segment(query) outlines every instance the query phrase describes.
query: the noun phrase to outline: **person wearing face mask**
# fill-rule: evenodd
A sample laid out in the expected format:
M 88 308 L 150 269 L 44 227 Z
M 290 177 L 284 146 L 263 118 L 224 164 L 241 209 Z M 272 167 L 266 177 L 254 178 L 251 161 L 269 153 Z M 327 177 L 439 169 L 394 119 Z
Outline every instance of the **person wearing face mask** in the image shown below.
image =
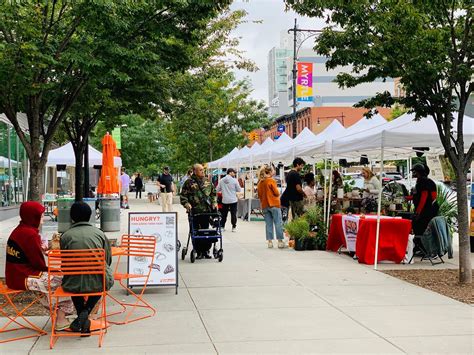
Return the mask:
M 107 267 L 106 268 L 106 289 L 109 290 L 114 284 L 113 272 L 111 268 L 112 259 L 110 243 L 104 233 L 98 228 L 89 223 L 90 218 L 92 211 L 88 204 L 82 201 L 76 202 L 71 206 L 70 216 L 73 223 L 70 228 L 60 237 L 61 249 L 66 250 L 91 249 L 104 249 Z M 70 328 L 75 332 L 90 333 L 90 324 L 89 315 L 99 300 L 101 296 L 90 296 L 86 299 L 82 296 L 73 296 L 72 300 L 78 316 L 71 324 Z M 100 275 L 68 275 L 63 278 L 62 286 L 64 290 L 71 293 L 94 292 L 99 292 L 103 289 L 102 278 Z
M 45 210 L 44 206 L 37 202 L 33 201 L 28 201 L 21 204 L 20 209 L 20 216 L 21 220 L 18 226 L 12 232 L 7 242 L 5 273 L 5 280 L 8 287 L 15 290 L 27 290 L 40 292 L 45 295 L 39 300 L 43 306 L 49 310 L 50 307 L 48 297 L 48 268 L 45 261 L 39 229 L 42 224 Z M 66 299 L 58 303 L 56 330 L 58 331 L 68 329 L 70 324 L 65 315 L 74 314 L 74 308 L 70 299 Z M 61 286 L 62 278 L 55 275 L 51 280 L 51 286 L 53 290 Z

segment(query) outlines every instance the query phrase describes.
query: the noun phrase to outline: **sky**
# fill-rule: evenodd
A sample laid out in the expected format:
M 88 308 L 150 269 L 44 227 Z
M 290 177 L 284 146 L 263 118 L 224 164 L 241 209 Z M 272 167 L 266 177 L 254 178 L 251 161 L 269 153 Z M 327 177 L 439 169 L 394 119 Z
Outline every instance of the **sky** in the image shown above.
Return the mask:
M 235 0 L 231 7 L 232 10 L 245 9 L 248 13 L 247 18 L 248 22 L 241 25 L 232 33 L 235 37 L 241 37 L 240 44 L 238 48 L 245 52 L 245 56 L 255 62 L 259 69 L 257 72 L 249 73 L 250 72 L 236 70 L 235 74 L 238 80 L 249 76 L 252 83 L 254 90 L 251 97 L 255 99 L 263 100 L 268 104 L 268 82 L 267 63 L 268 53 L 274 46 L 279 46 L 281 30 L 287 30 L 293 27 L 295 17 L 298 22 L 298 27 L 302 28 L 321 29 L 323 25 L 322 21 L 318 19 L 312 19 L 300 16 L 291 11 L 285 12 L 284 0 Z M 303 47 L 311 46 L 312 40 L 309 38 Z M 258 20 L 263 21 L 263 23 L 252 23 Z

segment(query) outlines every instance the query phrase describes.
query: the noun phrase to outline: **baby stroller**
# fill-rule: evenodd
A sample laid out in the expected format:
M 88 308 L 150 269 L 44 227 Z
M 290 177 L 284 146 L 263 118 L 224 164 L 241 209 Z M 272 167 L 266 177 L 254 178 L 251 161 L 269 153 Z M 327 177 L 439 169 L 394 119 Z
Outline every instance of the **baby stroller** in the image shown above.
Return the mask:
M 203 239 L 211 239 L 213 244 L 213 252 L 212 252 L 214 259 L 218 259 L 218 261 L 222 263 L 223 257 L 221 222 L 221 216 L 219 212 L 203 213 L 194 213 L 190 212 L 188 216 L 189 224 L 189 233 L 186 246 L 182 249 L 181 259 L 184 260 L 188 250 L 190 240 Z M 195 219 L 209 219 L 209 227 L 204 229 L 199 229 L 195 228 Z M 197 252 L 193 247 L 190 254 L 190 260 L 192 264 L 196 261 Z M 218 250 L 216 246 L 218 240 L 220 243 L 220 247 Z

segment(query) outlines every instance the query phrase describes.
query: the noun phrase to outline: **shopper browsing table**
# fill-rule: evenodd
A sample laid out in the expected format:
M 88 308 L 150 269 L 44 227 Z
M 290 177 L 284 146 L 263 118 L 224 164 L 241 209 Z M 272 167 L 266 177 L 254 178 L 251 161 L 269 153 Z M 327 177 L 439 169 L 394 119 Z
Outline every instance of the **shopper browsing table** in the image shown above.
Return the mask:
M 258 194 L 264 215 L 266 228 L 266 237 L 268 245 L 268 248 L 273 248 L 274 228 L 275 227 L 276 236 L 278 241 L 278 247 L 282 248 L 286 247 L 283 241 L 284 236 L 283 233 L 283 226 L 280 202 L 280 194 L 278 190 L 276 182 L 273 178 L 274 174 L 272 167 L 265 165 L 260 170 L 258 175 L 259 179 L 257 187 Z
M 296 218 L 304 214 L 304 199 L 306 195 L 303 190 L 302 185 L 303 185 L 300 173 L 303 168 L 306 164 L 304 160 L 298 157 L 294 159 L 293 164 L 293 168 L 288 174 L 286 178 L 286 182 L 287 186 L 285 192 L 285 194 L 288 199 L 290 203 L 290 207 L 292 212 L 292 217 Z
M 221 226 L 225 231 L 225 226 L 227 219 L 228 212 L 230 211 L 231 216 L 232 232 L 235 232 L 236 228 L 237 220 L 237 205 L 238 199 L 236 194 L 242 191 L 242 190 L 236 178 L 236 171 L 230 167 L 227 171 L 227 175 L 219 182 L 217 188 L 217 193 L 222 192 L 222 215 Z

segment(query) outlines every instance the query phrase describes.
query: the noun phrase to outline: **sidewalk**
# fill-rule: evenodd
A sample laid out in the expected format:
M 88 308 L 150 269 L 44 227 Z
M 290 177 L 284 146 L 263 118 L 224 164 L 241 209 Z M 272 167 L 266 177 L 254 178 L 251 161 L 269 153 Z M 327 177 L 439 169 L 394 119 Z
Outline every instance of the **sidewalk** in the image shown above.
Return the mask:
M 203 353 L 207 354 L 246 353 L 425 353 L 472 353 L 474 336 L 473 307 L 404 282 L 357 263 L 347 256 L 318 251 L 296 252 L 290 249 L 267 249 L 264 237 L 264 222 L 239 222 L 236 233 L 224 232 L 224 260 L 221 264 L 214 260 L 197 260 L 195 264 L 189 263 L 189 252 L 185 261 L 179 263 L 180 282 L 179 295 L 174 295 L 174 289 L 150 288 L 145 296 L 157 309 L 157 316 L 127 325 L 111 327 L 104 340 L 103 349 L 97 348 L 97 337 L 60 339 L 53 350 L 49 351 L 49 337 L 4 344 L 0 348 L 0 353 L 58 353 L 62 354 L 103 353 Z M 145 200 L 139 201 L 131 199 L 131 209 L 122 212 L 122 233 L 126 232 L 127 211 L 161 211 L 160 207 Z M 179 230 L 181 243 L 186 243 L 188 226 L 184 210 L 175 205 L 179 213 Z M 12 226 L 16 225 L 18 219 L 3 221 L 0 233 L 0 248 L 3 248 Z M 3 275 L 4 253 L 0 252 L 0 268 Z M 37 324 L 46 324 L 46 317 L 36 317 Z M 49 322 L 44 328 L 50 329 Z

